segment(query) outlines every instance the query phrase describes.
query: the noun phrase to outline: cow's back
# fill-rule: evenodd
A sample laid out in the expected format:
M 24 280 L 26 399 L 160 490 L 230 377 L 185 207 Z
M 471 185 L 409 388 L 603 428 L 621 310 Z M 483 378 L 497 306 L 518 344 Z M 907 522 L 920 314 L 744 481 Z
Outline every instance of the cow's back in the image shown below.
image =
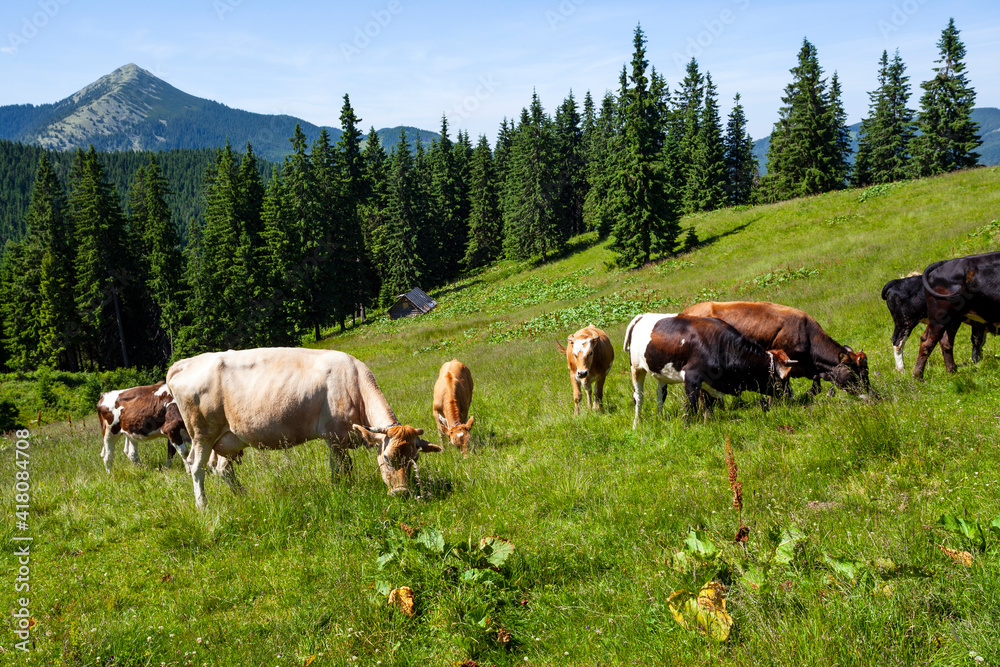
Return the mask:
M 227 429 L 245 442 L 258 447 L 273 448 L 296 444 L 343 428 L 344 423 L 364 423 L 361 383 L 369 379 L 360 375 L 368 369 L 351 356 L 340 352 L 297 348 L 260 348 L 262 349 L 208 353 L 176 362 L 167 372 L 167 383 L 188 426 L 201 432 L 222 435 Z
M 794 358 L 809 351 L 812 338 L 816 331 L 821 329 L 812 317 L 803 311 L 787 306 L 766 302 L 709 302 L 698 303 L 684 310 L 681 314 L 705 317 L 715 317 L 725 322 L 734 328 L 744 337 L 766 350 L 781 349 Z

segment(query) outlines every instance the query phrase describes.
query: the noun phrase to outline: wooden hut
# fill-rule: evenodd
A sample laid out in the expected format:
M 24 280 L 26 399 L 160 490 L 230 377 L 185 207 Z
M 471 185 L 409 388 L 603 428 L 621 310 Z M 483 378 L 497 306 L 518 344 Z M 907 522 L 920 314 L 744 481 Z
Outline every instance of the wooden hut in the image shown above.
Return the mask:
M 398 296 L 396 302 L 392 305 L 388 311 L 391 320 L 406 317 L 428 313 L 437 305 L 436 301 L 427 295 L 424 291 L 419 288 L 415 288 L 405 294 Z

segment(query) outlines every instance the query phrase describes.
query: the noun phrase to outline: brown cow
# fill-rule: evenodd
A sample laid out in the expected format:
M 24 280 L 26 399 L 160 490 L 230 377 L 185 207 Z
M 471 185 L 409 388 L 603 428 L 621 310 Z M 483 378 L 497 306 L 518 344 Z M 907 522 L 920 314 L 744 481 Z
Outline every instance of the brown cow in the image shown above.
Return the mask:
M 436 421 L 442 447 L 446 437 L 466 456 L 470 439 L 470 431 L 476 419 L 468 416 L 473 392 L 473 379 L 469 368 L 456 358 L 442 365 L 434 389 L 432 413 Z
M 814 395 L 821 390 L 821 380 L 831 381 L 834 386 L 856 394 L 870 393 L 867 357 L 863 351 L 855 352 L 849 347 L 839 344 L 826 333 L 813 317 L 803 311 L 783 305 L 766 302 L 714 302 L 708 301 L 695 304 L 682 311 L 681 315 L 716 317 L 730 324 L 745 337 L 767 350 L 783 350 L 795 364 L 791 376 L 808 378 L 814 380 L 808 394 Z
M 101 457 L 109 474 L 113 466 L 115 445 L 121 436 L 125 437 L 124 452 L 133 463 L 140 464 L 136 443 L 167 437 L 167 460 L 169 465 L 176 450 L 180 451 L 186 467 L 187 447 L 185 443 L 187 436 L 177 405 L 165 384 L 161 382 L 156 384 L 102 393 L 97 404 L 98 419 L 101 427 L 103 443 Z
M 565 354 L 572 384 L 574 399 L 574 414 L 578 416 L 581 398 L 581 394 L 586 391 L 588 406 L 601 411 L 603 403 L 603 390 L 605 381 L 614 359 L 614 351 L 606 332 L 591 325 L 576 332 L 568 337 L 566 348 L 557 342 L 557 347 L 561 354 Z

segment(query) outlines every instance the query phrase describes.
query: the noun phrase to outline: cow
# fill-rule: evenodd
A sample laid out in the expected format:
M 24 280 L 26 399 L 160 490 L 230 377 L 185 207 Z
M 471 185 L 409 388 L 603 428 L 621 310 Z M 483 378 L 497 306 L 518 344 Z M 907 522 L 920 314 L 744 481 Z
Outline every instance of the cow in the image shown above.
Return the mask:
M 463 455 L 467 455 L 471 429 L 476 418 L 468 416 L 473 392 L 473 380 L 471 372 L 466 365 L 454 358 L 441 366 L 434 387 L 432 409 L 432 415 L 436 421 L 442 447 L 446 437 L 454 445 L 460 449 Z
M 946 371 L 952 374 L 956 369 L 953 354 L 953 342 L 958 329 L 963 321 L 973 321 L 988 325 L 995 330 L 1000 321 L 1000 251 L 935 262 L 926 268 L 921 277 L 926 299 L 928 324 L 921 338 L 920 350 L 913 370 L 914 377 L 921 380 L 928 357 L 937 343 L 941 342 Z
M 840 344 L 827 334 L 813 317 L 801 310 L 784 305 L 765 302 L 707 302 L 696 303 L 682 311 L 682 315 L 718 317 L 736 328 L 742 335 L 766 350 L 782 350 L 795 364 L 790 377 L 813 379 L 808 395 L 817 395 L 821 390 L 821 379 L 833 383 L 827 395 L 833 395 L 835 387 L 863 397 L 871 391 L 867 355 L 862 351 L 856 352 L 848 346 Z
M 588 407 L 598 410 L 603 408 L 603 390 L 606 378 L 614 359 L 614 350 L 609 338 L 604 331 L 594 326 L 590 325 L 568 336 L 566 348 L 556 341 L 560 354 L 565 355 L 572 385 L 574 401 L 574 414 L 578 416 L 582 393 L 586 393 Z
M 123 451 L 134 464 L 140 464 L 137 443 L 167 438 L 167 462 L 169 466 L 176 450 L 182 452 L 182 460 L 187 468 L 186 456 L 189 451 L 185 442 L 188 436 L 175 401 L 164 383 L 160 382 L 155 384 L 124 389 L 102 393 L 96 406 L 103 439 L 101 455 L 108 473 L 112 471 L 117 441 L 123 436 L 125 440 Z
M 927 301 L 921 273 L 916 272 L 904 277 L 888 281 L 883 287 L 881 295 L 889 310 L 894 323 L 894 328 L 891 339 L 897 371 L 904 372 L 905 368 L 903 353 L 906 341 L 917 324 L 922 323 L 927 324 Z M 997 336 L 999 332 L 996 326 L 965 318 L 964 322 L 971 326 L 972 358 L 973 363 L 978 363 L 981 359 L 987 331 Z
M 205 508 L 204 472 L 213 451 L 221 457 L 217 471 L 235 492 L 239 489 L 233 466 L 246 447 L 271 450 L 291 447 L 322 436 L 328 444 L 332 480 L 350 473 L 352 465 L 348 451 L 361 444 L 377 448 L 377 462 L 389 494 L 395 496 L 409 492 L 409 476 L 422 452 L 440 452 L 442 448 L 420 438 L 424 430 L 400 424 L 368 367 L 358 359 L 339 351 L 296 348 L 264 348 L 208 353 L 177 361 L 168 369 L 166 381 L 191 436 L 190 465 L 197 508 Z
M 629 355 L 634 394 L 635 410 L 633 429 L 637 428 L 642 402 L 645 377 L 648 372 L 658 381 L 657 414 L 661 414 L 667 384 L 683 383 L 688 402 L 686 413 L 688 417 L 697 409 L 703 390 L 710 398 L 705 402 L 710 408 L 712 399 L 721 399 L 723 394 L 739 396 L 746 389 L 773 396 L 778 392 L 783 392 L 794 363 L 782 350 L 767 351 L 741 335 L 736 329 L 720 319 L 669 314 L 645 313 L 635 317 L 627 327 L 624 348 Z

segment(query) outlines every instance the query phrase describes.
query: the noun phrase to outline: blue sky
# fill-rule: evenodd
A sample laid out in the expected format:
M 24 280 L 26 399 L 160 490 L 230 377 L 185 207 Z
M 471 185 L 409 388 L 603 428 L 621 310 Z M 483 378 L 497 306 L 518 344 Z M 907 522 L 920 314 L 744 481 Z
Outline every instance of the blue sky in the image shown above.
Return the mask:
M 560 0 L 448 3 L 431 0 L 368 0 L 348 3 L 247 0 L 182 0 L 156 3 L 91 0 L 5 0 L 0 6 L 0 104 L 55 102 L 130 61 L 184 91 L 253 112 L 290 114 L 317 124 L 337 126 L 344 93 L 348 93 L 365 130 L 406 124 L 436 131 L 447 113 L 452 138 L 460 127 L 493 140 L 502 117 L 516 118 L 535 90 L 550 113 L 572 90 L 580 105 L 588 89 L 598 101 L 606 90 L 616 90 L 620 69 L 631 58 L 633 29 L 639 22 L 647 36 L 647 58 L 675 88 L 691 55 L 714 77 L 723 114 L 728 114 L 734 93 L 740 92 L 754 139 L 770 132 L 804 36 L 814 44 L 827 75 L 838 70 L 850 123 L 865 117 L 881 51 L 899 49 L 914 88 L 910 107 L 918 107 L 920 82 L 930 77 L 941 31 L 953 16 L 967 50 L 967 73 L 977 92 L 977 106 L 1000 106 L 1000 5 L 994 0 L 844 0 L 820 3 L 765 0 L 712 0 L 694 3 L 642 1 Z

